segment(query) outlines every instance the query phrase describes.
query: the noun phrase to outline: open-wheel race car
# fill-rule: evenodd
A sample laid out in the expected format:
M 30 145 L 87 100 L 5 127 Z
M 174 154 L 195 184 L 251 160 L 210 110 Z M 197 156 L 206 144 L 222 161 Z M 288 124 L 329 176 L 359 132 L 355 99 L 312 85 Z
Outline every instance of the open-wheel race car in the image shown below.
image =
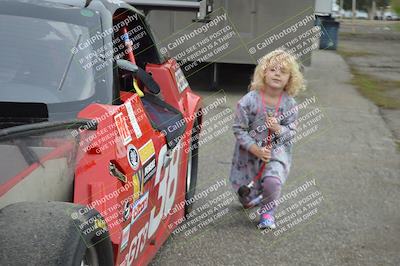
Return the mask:
M 194 195 L 197 176 L 198 154 L 198 138 L 202 120 L 201 98 L 193 93 L 177 62 L 160 53 L 156 41 L 141 12 L 122 1 L 110 0 L 77 1 L 35 0 L 0 0 L 0 170 L 0 265 L 146 265 L 191 208 L 190 200 Z

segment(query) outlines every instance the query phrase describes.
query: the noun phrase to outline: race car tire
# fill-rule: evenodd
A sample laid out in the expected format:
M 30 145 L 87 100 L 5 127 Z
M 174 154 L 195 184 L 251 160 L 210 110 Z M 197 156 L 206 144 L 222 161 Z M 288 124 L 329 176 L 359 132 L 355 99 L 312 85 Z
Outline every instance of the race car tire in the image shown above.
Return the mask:
M 96 210 L 90 210 L 85 213 L 78 210 L 83 210 L 84 206 L 62 202 L 23 202 L 9 205 L 0 210 L 0 244 L 1 250 L 0 265 L 66 265 L 70 266 L 74 265 L 113 265 L 113 251 L 108 231 L 97 226 L 91 227 L 95 224 L 104 224 L 100 215 Z M 95 221 L 101 221 L 101 223 Z
M 192 210 L 194 201 L 189 200 L 194 197 L 196 188 L 197 181 L 198 165 L 198 153 L 199 149 L 198 145 L 199 137 L 200 130 L 198 121 L 196 120 L 193 127 L 192 132 L 190 147 L 188 157 L 187 167 L 186 186 L 186 192 L 185 197 L 187 204 L 185 204 L 185 215 L 188 215 Z

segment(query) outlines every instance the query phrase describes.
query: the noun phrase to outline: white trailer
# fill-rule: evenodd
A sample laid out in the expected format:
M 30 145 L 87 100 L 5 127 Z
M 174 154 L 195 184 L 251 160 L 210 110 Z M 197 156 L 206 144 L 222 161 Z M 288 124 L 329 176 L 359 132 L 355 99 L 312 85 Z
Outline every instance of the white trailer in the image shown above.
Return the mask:
M 304 65 L 310 65 L 311 61 L 312 50 L 317 49 L 315 43 L 319 33 L 314 30 L 315 21 L 314 10 L 316 6 L 315 0 L 283 0 L 279 1 L 273 0 L 204 0 L 200 2 L 195 1 L 141 0 L 129 0 L 128 2 L 137 8 L 145 11 L 147 19 L 159 41 L 162 52 L 174 57 L 180 61 L 182 70 L 189 75 L 196 71 L 206 63 L 214 63 L 214 83 L 217 78 L 217 63 L 250 64 L 256 64 L 258 59 L 276 48 L 284 46 L 296 54 Z

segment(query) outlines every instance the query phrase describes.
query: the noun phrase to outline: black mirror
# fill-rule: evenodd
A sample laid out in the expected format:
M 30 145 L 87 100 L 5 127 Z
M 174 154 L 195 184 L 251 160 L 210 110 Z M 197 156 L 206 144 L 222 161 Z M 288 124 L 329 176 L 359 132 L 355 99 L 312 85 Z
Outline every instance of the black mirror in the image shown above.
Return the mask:
M 117 59 L 116 62 L 117 62 L 117 66 L 122 69 L 125 70 L 132 72 L 134 74 L 136 74 L 138 70 L 139 69 L 137 65 L 134 64 L 127 60 L 121 59 Z

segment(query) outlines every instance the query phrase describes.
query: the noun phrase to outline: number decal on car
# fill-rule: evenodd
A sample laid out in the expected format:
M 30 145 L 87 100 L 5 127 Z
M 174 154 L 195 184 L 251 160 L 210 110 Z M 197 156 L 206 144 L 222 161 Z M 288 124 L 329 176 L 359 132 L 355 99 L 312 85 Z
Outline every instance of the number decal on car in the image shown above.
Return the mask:
M 129 264 L 126 265 L 131 265 L 133 262 L 143 250 L 147 240 L 153 236 L 158 229 L 163 216 L 168 215 L 174 204 L 177 188 L 179 161 L 181 153 L 180 142 L 172 152 L 172 159 L 169 165 L 165 168 L 164 175 L 161 176 L 167 151 L 167 145 L 164 145 L 159 152 L 157 168 L 154 187 L 155 186 L 159 185 L 158 190 L 158 199 L 162 199 L 160 206 L 154 206 L 150 214 L 150 220 L 143 226 L 139 232 L 133 239 L 130 245 L 129 252 L 125 258 L 121 265 Z M 155 213 L 158 208 L 158 214 Z

